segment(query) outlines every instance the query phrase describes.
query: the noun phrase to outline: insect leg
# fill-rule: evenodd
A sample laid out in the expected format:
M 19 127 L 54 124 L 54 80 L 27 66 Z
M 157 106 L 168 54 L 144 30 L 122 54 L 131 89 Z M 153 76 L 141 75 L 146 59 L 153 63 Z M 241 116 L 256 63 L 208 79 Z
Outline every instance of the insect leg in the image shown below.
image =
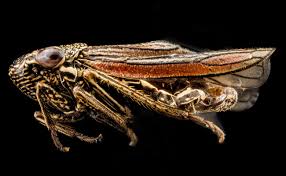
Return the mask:
M 224 140 L 225 133 L 215 124 L 199 116 L 193 115 L 192 112 L 188 112 L 175 107 L 170 106 L 165 103 L 159 101 L 155 101 L 155 100 L 139 91 L 137 91 L 126 85 L 114 78 L 107 75 L 106 74 L 91 70 L 87 70 L 85 74 L 86 74 L 86 77 L 90 76 L 94 76 L 108 85 L 112 86 L 126 96 L 131 98 L 135 100 L 135 101 L 161 113 L 165 114 L 173 118 L 175 118 L 181 120 L 190 120 L 194 121 L 200 125 L 205 127 L 209 129 L 215 133 L 218 137 L 221 144 Z
M 146 90 L 148 90 L 155 94 L 155 95 L 159 101 L 163 102 L 171 106 L 176 107 L 177 105 L 175 100 L 175 96 L 172 94 L 164 90 L 160 90 L 156 87 L 150 83 L 144 80 L 140 80 L 140 83 L 142 87 Z
M 93 110 L 98 112 L 102 114 L 99 116 L 103 119 L 100 119 L 100 120 L 115 128 L 124 133 L 130 138 L 130 142 L 129 145 L 132 146 L 136 145 L 137 141 L 137 138 L 135 134 L 132 129 L 130 129 L 127 125 L 127 121 L 128 117 L 124 117 L 124 115 L 122 115 L 113 111 L 104 104 L 97 99 L 91 94 L 86 91 L 82 88 L 78 86 L 76 86 L 73 90 L 74 95 L 78 102 L 78 103 L 82 103 Z
M 156 87 L 148 82 L 144 80 L 140 80 L 140 83 L 145 90 L 148 90 L 154 93 L 159 101 L 163 102 L 171 106 L 175 107 L 179 107 L 183 105 L 190 105 L 192 109 L 191 108 L 192 112 L 196 113 L 195 105 L 194 104 L 198 103 L 203 100 L 204 100 L 206 96 L 204 92 L 205 91 L 203 91 L 199 89 L 192 89 L 191 87 L 187 87 L 173 94 L 171 94 L 163 90 L 160 90 Z
M 203 91 L 199 89 L 193 89 L 189 87 L 187 87 L 187 88 L 174 94 L 174 98 L 176 102 L 177 106 L 179 106 L 187 104 L 191 104 L 192 106 L 192 113 L 189 113 L 188 116 L 185 116 L 187 119 L 195 121 L 196 123 L 209 129 L 218 136 L 219 142 L 219 144 L 223 142 L 225 138 L 225 134 L 221 128 L 213 122 L 197 115 L 192 114 L 197 112 L 196 111 L 194 104 L 195 102 L 198 103 L 202 101 L 206 98 L 206 93 Z M 158 91 L 158 89 L 154 86 L 146 81 L 142 80 L 140 80 L 142 86 L 150 90 Z M 227 107 L 228 105 L 226 100 L 226 103 L 222 103 L 223 107 Z M 222 109 L 222 107 L 220 106 L 216 106 L 216 109 Z M 170 116 L 175 118 L 179 117 L 180 118 L 182 116 Z
M 181 106 L 185 106 L 187 110 L 192 112 L 196 114 L 197 112 L 196 107 L 195 109 L 195 104 L 196 104 L 202 101 L 206 98 L 206 96 L 205 92 L 199 89 L 193 89 L 190 87 L 188 87 L 184 89 L 179 91 L 174 94 L 175 96 L 176 101 L 177 105 L 181 107 Z
M 55 124 L 47 109 L 47 100 L 45 97 L 46 90 L 50 88 L 50 86 L 43 83 L 39 82 L 36 87 L 36 95 L 38 102 L 40 106 L 41 111 L 45 124 L 49 131 L 50 129 L 51 136 L 56 147 L 60 150 L 64 152 L 68 152 L 69 151 L 69 147 L 64 147 L 59 140 L 56 129 Z
M 78 132 L 70 126 L 66 125 L 66 124 L 64 125 L 60 123 L 56 122 L 54 127 L 56 131 L 61 133 L 72 138 L 75 137 L 85 142 L 92 143 L 96 143 L 101 141 L 103 137 L 101 134 L 96 137 L 93 137 L 87 136 L 79 132 Z M 46 126 L 45 120 L 43 114 L 41 112 L 37 111 L 36 111 L 34 115 L 35 119 L 39 121 L 42 125 Z
M 111 104 L 110 108 L 114 108 L 115 105 L 119 110 L 120 111 L 124 114 L 127 116 L 125 117 L 131 118 L 132 116 L 131 111 L 127 106 L 123 106 L 121 105 L 111 96 L 98 84 L 97 84 L 95 80 L 91 78 L 87 78 L 88 82 L 94 86 L 95 86 L 95 89 L 94 90 L 107 102 L 105 103 Z
M 206 90 L 206 97 L 203 102 L 202 100 L 200 103 L 203 107 L 204 110 L 202 111 L 206 111 L 219 112 L 229 110 L 236 105 L 238 98 L 238 94 L 236 90 L 234 88 L 230 87 L 214 86 L 216 87 L 211 87 L 211 88 Z
M 195 122 L 200 125 L 209 129 L 215 134 L 217 135 L 219 143 L 223 143 L 225 139 L 225 134 L 222 129 L 217 126 L 216 124 L 197 115 L 190 114 L 189 113 L 188 118 L 191 120 Z
M 61 124 L 63 122 L 74 122 L 80 120 L 82 108 L 77 111 L 70 110 L 72 108 L 64 105 L 67 105 L 67 100 L 57 92 L 50 86 L 41 82 L 37 84 L 36 95 L 39 104 L 42 112 L 36 112 L 34 116 L 39 121 L 43 124 L 50 130 L 51 136 L 56 147 L 60 150 L 65 152 L 69 151 L 69 147 L 64 147 L 59 140 L 57 132 L 65 133 L 68 136 L 74 136 L 84 141 L 92 143 L 93 141 L 96 142 L 98 137 L 93 138 L 89 137 L 77 132 L 69 126 Z M 65 111 L 61 114 L 53 112 L 56 108 L 58 112 L 60 107 L 60 110 L 68 110 L 68 112 Z M 98 138 L 101 138 L 100 135 Z
M 200 102 L 200 101 L 205 99 L 206 96 L 204 91 L 203 91 L 199 89 L 193 89 L 190 87 L 188 87 L 180 91 L 175 93 L 175 98 L 178 105 L 179 106 L 187 104 Z

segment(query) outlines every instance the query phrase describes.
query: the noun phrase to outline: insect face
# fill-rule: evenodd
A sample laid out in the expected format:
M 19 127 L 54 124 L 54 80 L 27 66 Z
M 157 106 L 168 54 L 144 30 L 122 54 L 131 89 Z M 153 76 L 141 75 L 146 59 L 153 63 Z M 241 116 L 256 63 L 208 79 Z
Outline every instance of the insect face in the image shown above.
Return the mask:
M 72 45 L 63 45 L 59 47 L 49 47 L 38 50 L 36 50 L 31 53 L 24 55 L 20 57 L 10 66 L 9 71 L 9 75 L 14 84 L 25 94 L 31 98 L 36 99 L 35 92 L 36 94 L 36 84 L 39 82 L 45 82 L 51 85 L 59 85 L 63 80 L 67 72 L 73 78 L 75 78 L 76 72 L 70 68 L 73 66 L 73 62 L 77 57 L 82 48 L 84 48 L 87 46 L 84 44 L 77 43 Z

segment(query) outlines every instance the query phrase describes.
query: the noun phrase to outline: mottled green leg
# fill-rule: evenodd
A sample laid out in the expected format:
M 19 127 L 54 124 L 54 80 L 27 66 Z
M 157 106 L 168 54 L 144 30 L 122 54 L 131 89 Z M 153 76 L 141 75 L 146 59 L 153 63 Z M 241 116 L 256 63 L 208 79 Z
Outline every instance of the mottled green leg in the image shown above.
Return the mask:
M 137 141 L 137 138 L 135 134 L 132 129 L 130 129 L 127 125 L 127 119 L 130 117 L 126 117 L 126 116 L 113 111 L 107 107 L 107 106 L 97 99 L 93 95 L 86 91 L 82 88 L 77 86 L 73 90 L 74 95 L 77 100 L 78 104 L 83 104 L 89 108 L 99 113 L 99 117 L 100 117 L 98 120 L 107 124 L 126 134 L 130 139 L 130 141 L 129 145 L 132 146 L 136 145 Z

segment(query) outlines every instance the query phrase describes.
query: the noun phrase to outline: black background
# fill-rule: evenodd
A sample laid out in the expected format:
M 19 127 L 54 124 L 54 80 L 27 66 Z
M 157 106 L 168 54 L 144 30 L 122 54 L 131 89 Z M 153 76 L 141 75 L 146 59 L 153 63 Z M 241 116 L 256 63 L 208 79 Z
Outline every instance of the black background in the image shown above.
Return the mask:
M 284 125 L 284 102 L 285 58 L 284 42 L 285 31 L 282 6 L 274 2 L 260 3 L 238 2 L 215 4 L 204 2 L 198 4 L 177 1 L 169 2 L 152 1 L 116 2 L 107 1 L 103 3 L 85 1 L 60 3 L 51 1 L 38 3 L 21 3 L 11 1 L 3 7 L 1 14 L 1 40 L 1 87 L 0 91 L 1 105 L 1 145 L 5 163 L 11 166 L 20 166 L 24 163 L 30 165 L 24 169 L 32 172 L 37 165 L 44 171 L 51 171 L 55 168 L 62 168 L 66 171 L 72 171 L 77 170 L 95 172 L 133 173 L 131 168 L 135 169 L 137 173 L 148 172 L 152 169 L 159 173 L 165 174 L 172 170 L 177 172 L 186 171 L 190 174 L 195 171 L 227 172 L 225 168 L 231 168 L 236 172 L 244 173 L 246 168 L 255 171 L 264 171 L 277 172 L 281 169 L 279 159 L 285 158 L 284 143 L 285 138 Z M 102 144 L 96 145 L 85 144 L 76 140 L 64 139 L 65 144 L 72 147 L 72 151 L 68 153 L 62 153 L 56 150 L 52 143 L 48 131 L 34 120 L 33 112 L 39 109 L 37 104 L 20 93 L 17 89 L 9 80 L 7 70 L 12 61 L 21 55 L 36 49 L 48 46 L 79 42 L 84 42 L 90 45 L 129 43 L 149 41 L 159 39 L 167 39 L 199 48 L 215 49 L 261 47 L 276 47 L 277 49 L 272 58 L 272 70 L 269 80 L 261 89 L 261 96 L 253 108 L 244 112 L 236 113 L 227 112 L 219 114 L 227 134 L 225 144 L 218 145 L 215 136 L 207 130 L 189 122 L 172 119 L 140 109 L 135 106 L 136 122 L 136 129 L 139 139 L 138 145 L 134 148 L 129 147 L 126 137 L 107 127 L 103 130 L 105 138 Z

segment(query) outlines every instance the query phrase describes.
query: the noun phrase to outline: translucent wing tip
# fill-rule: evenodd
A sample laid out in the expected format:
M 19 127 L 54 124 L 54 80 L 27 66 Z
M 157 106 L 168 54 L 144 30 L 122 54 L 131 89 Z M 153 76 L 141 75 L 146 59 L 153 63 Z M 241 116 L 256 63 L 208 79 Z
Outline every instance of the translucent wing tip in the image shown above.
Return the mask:
M 254 57 L 263 58 L 267 59 L 268 58 L 275 52 L 276 48 L 258 48 L 257 50 L 252 53 L 253 58 Z

